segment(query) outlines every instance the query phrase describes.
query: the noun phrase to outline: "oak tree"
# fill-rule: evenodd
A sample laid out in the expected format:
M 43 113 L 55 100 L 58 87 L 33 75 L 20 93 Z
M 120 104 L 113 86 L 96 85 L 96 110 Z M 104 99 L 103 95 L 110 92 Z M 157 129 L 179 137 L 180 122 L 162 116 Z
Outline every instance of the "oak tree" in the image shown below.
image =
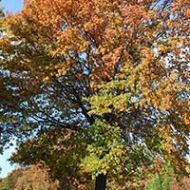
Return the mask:
M 6 103 L 1 105 L 4 118 L 9 116 L 9 125 L 16 129 L 17 135 L 26 134 L 37 136 L 41 133 L 45 133 L 52 127 L 68 129 L 76 133 L 87 129 L 87 152 L 80 164 L 84 170 L 96 177 L 95 190 L 102 190 L 106 188 L 106 178 L 120 172 L 127 172 L 123 175 L 133 175 L 134 167 L 136 172 L 140 169 L 142 173 L 150 169 L 158 162 L 170 162 L 177 173 L 186 173 L 189 134 L 190 126 L 189 74 L 190 18 L 190 4 L 189 0 L 85 0 L 26 0 L 22 12 L 8 17 L 2 22 L 6 26 L 7 34 L 0 39 L 2 72 L 8 72 L 2 76 L 3 83 L 10 95 Z M 139 159 L 145 153 L 145 159 Z M 151 155 L 151 162 L 146 156 Z M 8 121 L 1 122 L 2 126 Z

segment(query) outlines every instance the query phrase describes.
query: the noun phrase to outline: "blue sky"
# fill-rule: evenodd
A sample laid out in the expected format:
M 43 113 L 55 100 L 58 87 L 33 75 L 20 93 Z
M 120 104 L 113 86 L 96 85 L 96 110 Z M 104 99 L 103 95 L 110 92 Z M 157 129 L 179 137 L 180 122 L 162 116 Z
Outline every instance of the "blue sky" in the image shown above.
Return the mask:
M 11 148 L 5 150 L 3 155 L 0 155 L 0 167 L 2 170 L 0 172 L 0 177 L 3 177 L 8 176 L 6 175 L 16 167 L 12 165 L 8 162 L 8 160 L 14 151 L 15 150 L 15 146 L 14 146 L 10 147 Z
M 10 165 L 10 164 L 7 160 L 11 155 L 14 150 L 14 147 L 12 147 L 6 150 L 5 151 L 3 155 L 0 155 L 0 167 L 2 170 L 0 173 L 0 177 L 5 177 L 14 167 Z M 10 12 L 14 13 L 19 11 L 22 8 L 23 0 L 2 0 L 1 4 L 0 2 L 0 7 L 3 7 L 6 12 Z
M 13 12 L 13 13 L 17 12 L 21 9 L 23 2 L 23 0 L 2 0 L 1 4 L 2 8 L 3 6 L 5 10 L 9 12 Z

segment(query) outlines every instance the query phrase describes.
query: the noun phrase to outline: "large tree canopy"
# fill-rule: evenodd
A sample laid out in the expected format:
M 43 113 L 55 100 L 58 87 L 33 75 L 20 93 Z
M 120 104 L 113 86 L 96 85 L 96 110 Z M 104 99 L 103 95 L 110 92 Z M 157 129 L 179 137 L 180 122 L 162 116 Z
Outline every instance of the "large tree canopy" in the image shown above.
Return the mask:
M 85 136 L 81 142 L 88 148 L 85 152 L 81 151 L 81 157 L 78 164 L 83 172 L 91 173 L 96 179 L 96 189 L 104 189 L 105 179 L 111 175 L 135 176 L 134 171 L 141 169 L 141 173 L 151 170 L 158 160 L 162 162 L 170 162 L 177 173 L 186 173 L 188 146 L 188 140 L 190 128 L 190 58 L 189 54 L 190 40 L 190 0 L 68 0 L 26 0 L 22 11 L 18 14 L 6 17 L 1 23 L 2 28 L 0 44 L 1 63 L 0 78 L 1 97 L 0 106 L 0 123 L 2 132 L 8 129 L 17 135 L 27 134 L 38 140 L 44 134 L 49 135 L 52 129 L 59 128 L 64 131 L 70 130 L 76 135 Z

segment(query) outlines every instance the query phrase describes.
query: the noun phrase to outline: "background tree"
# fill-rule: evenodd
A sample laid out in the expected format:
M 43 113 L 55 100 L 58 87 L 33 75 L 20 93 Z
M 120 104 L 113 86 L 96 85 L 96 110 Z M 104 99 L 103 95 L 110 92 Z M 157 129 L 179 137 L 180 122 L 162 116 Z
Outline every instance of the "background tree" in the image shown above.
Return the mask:
M 19 129 L 19 134 L 32 134 L 32 138 L 38 138 L 39 133 L 44 133 L 52 127 L 66 128 L 77 132 L 87 129 L 87 152 L 82 165 L 96 178 L 95 189 L 105 189 L 106 181 L 115 169 L 127 162 L 128 169 L 126 175 L 133 172 L 133 167 L 136 163 L 140 164 L 134 171 L 141 169 L 143 174 L 150 170 L 158 160 L 171 163 L 176 173 L 186 173 L 185 168 L 188 164 L 186 157 L 188 150 L 188 141 L 190 125 L 189 116 L 189 36 L 189 0 L 131 0 L 127 1 L 121 0 L 90 1 L 82 0 L 74 1 L 64 0 L 39 1 L 26 1 L 22 12 L 14 16 L 7 17 L 4 22 L 8 27 L 9 35 L 4 36 L 0 43 L 2 50 L 2 71 L 7 71 L 8 75 L 3 75 L 4 85 L 12 97 L 6 103 L 1 105 L 3 116 L 12 118 L 2 122 L 2 126 L 14 126 L 14 133 Z M 97 165 L 88 167 L 90 161 L 101 163 L 111 155 L 112 162 L 97 169 Z M 134 156 L 125 157 L 126 153 L 130 155 L 146 155 L 151 154 L 152 161 L 134 159 Z M 126 167 L 120 167 L 120 172 Z M 106 138 L 107 133 L 111 139 Z
M 1 190 L 25 190 L 56 190 L 58 186 L 58 183 L 51 180 L 48 173 L 48 169 L 41 164 L 36 164 L 38 165 L 31 165 L 30 167 L 22 169 L 17 169 L 11 172 L 6 178 L 2 180 L 3 182 L 0 188 L 1 188 Z

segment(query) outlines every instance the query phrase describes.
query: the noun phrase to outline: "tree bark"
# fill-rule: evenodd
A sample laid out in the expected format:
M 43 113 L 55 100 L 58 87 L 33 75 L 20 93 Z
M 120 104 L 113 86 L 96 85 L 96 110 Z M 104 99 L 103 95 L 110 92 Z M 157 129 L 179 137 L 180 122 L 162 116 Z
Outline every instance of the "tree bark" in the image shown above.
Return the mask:
M 95 190 L 106 190 L 106 184 L 107 176 L 103 174 L 99 174 L 96 178 L 95 185 Z

